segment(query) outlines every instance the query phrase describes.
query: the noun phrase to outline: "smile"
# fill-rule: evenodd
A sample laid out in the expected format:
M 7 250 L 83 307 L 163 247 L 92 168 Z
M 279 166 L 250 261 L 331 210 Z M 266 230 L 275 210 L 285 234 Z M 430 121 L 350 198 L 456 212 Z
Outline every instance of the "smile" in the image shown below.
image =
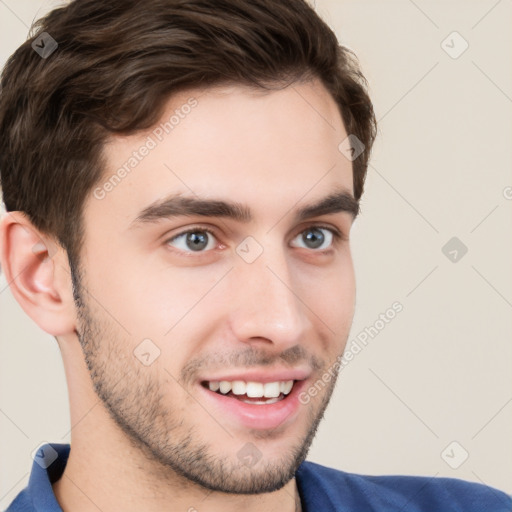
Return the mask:
M 245 428 L 261 430 L 268 430 L 280 427 L 284 429 L 292 426 L 306 408 L 301 404 L 298 398 L 301 390 L 305 388 L 311 377 L 311 371 L 306 368 L 289 370 L 284 369 L 267 372 L 259 370 L 243 371 L 226 375 L 204 376 L 198 383 L 200 400 L 204 402 L 206 408 L 210 413 L 226 422 L 239 428 Z
M 221 381 L 203 381 L 202 385 L 210 390 L 219 394 L 237 399 L 248 404 L 259 405 L 269 405 L 283 400 L 293 390 L 294 380 L 268 382 L 244 381 L 240 380 L 228 381 L 225 380 Z

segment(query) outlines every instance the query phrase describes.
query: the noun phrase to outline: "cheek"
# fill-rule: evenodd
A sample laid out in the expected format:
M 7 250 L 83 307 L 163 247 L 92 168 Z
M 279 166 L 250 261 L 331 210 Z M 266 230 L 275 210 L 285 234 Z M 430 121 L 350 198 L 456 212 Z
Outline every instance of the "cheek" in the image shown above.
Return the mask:
M 175 325 L 180 324 L 189 317 L 199 314 L 206 315 L 211 311 L 211 304 L 205 309 L 204 304 L 208 304 L 208 293 L 223 276 L 226 270 L 214 265 L 190 267 L 176 267 L 165 261 L 160 252 L 153 255 L 137 255 L 131 258 L 127 256 L 128 251 L 116 251 L 112 248 L 108 254 L 101 253 L 89 257 L 90 264 L 87 273 L 88 286 L 92 294 L 113 319 L 123 326 L 134 338 L 163 338 Z
M 301 278 L 304 301 L 313 312 L 326 323 L 329 328 L 328 332 L 332 336 L 347 335 L 351 325 L 354 313 L 355 297 L 355 279 L 353 266 L 350 254 L 347 250 L 338 256 L 336 261 L 327 268 L 320 268 L 316 269 L 306 277 Z
M 311 298 L 312 309 L 322 321 L 317 320 L 318 330 L 323 329 L 324 335 L 323 351 L 328 360 L 333 360 L 338 357 L 346 345 L 352 324 L 355 307 L 355 279 L 351 259 L 344 259 L 343 264 L 332 268 L 330 272 L 325 274 L 322 279 L 318 281 L 315 296 Z

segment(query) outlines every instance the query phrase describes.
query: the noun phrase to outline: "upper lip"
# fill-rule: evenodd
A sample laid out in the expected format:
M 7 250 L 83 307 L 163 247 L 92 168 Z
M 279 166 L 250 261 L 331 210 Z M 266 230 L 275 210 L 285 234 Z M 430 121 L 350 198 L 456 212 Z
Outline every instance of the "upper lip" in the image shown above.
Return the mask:
M 232 373 L 205 377 L 200 379 L 201 382 L 206 381 L 234 381 L 257 382 L 266 383 L 270 382 L 296 380 L 305 380 L 311 374 L 310 370 L 303 368 L 297 368 L 295 369 L 275 369 L 271 371 L 257 370 L 240 370 Z

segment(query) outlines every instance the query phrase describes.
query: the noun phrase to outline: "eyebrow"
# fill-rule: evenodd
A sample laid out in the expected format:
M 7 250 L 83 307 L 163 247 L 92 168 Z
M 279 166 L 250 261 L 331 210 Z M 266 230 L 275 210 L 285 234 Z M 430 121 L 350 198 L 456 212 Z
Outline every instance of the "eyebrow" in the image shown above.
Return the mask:
M 249 223 L 253 218 L 249 207 L 238 202 L 182 196 L 181 194 L 176 194 L 160 200 L 156 201 L 143 209 L 130 225 L 130 228 L 143 224 L 156 222 L 160 220 L 183 216 L 196 216 L 229 218 L 242 223 Z M 348 212 L 354 221 L 360 210 L 359 202 L 347 190 L 340 190 L 329 195 L 314 203 L 302 207 L 296 211 L 294 217 L 296 221 L 303 221 L 310 218 L 340 212 Z

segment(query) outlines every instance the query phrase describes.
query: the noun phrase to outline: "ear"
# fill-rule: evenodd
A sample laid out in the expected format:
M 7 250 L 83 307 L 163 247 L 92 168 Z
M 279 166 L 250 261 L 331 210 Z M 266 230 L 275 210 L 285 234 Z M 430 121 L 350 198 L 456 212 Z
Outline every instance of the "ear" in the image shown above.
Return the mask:
M 62 336 L 75 331 L 76 319 L 75 305 L 73 298 L 71 277 L 67 255 L 64 249 L 51 238 L 38 231 L 23 212 L 6 212 L 0 222 L 0 250 L 1 266 L 14 297 L 28 315 L 45 331 L 54 336 Z

